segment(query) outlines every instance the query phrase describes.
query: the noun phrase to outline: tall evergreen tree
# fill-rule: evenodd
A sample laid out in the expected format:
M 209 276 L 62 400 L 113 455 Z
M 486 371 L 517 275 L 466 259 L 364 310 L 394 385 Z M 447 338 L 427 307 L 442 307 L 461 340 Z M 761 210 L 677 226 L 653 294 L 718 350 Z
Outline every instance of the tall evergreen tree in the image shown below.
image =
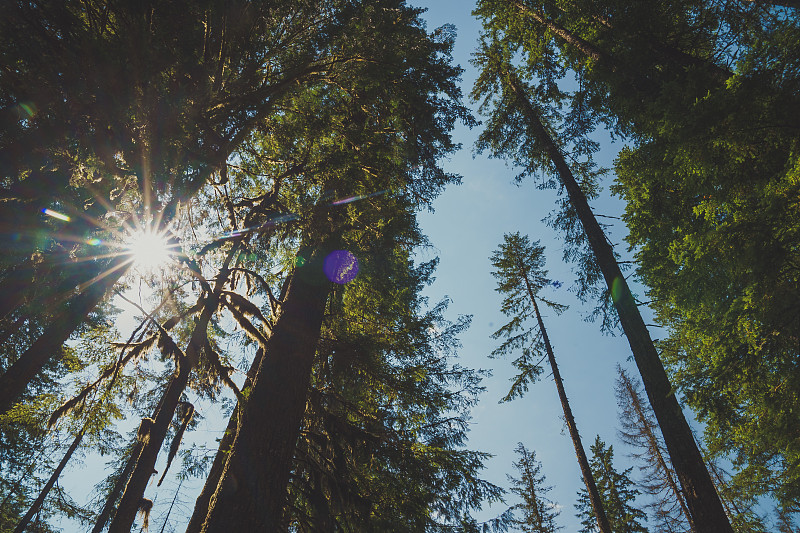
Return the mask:
M 512 507 L 512 511 L 521 511 L 523 516 L 514 520 L 514 524 L 526 533 L 554 533 L 560 529 L 555 520 L 560 513 L 556 505 L 544 496 L 553 488 L 545 485 L 545 477 L 541 470 L 542 464 L 536 460 L 535 452 L 527 450 L 521 442 L 515 450 L 519 457 L 518 461 L 513 464 L 519 475 L 519 479 L 507 476 L 512 485 L 511 491 L 521 497 L 523 502 Z
M 244 2 L 179 3 L 14 2 L 7 7 L 1 26 L 0 55 L 3 65 L 16 65 L 1 72 L 0 93 L 5 108 L 0 139 L 7 155 L 2 161 L 4 212 L 14 224 L 3 224 L 8 238 L 16 242 L 4 282 L 26 281 L 3 308 L 19 308 L 9 317 L 4 313 L 1 319 L 15 325 L 36 309 L 18 306 L 36 297 L 67 301 L 67 312 L 39 320 L 46 328 L 35 342 L 21 348 L 6 362 L 0 380 L 0 411 L 5 411 L 126 270 L 130 257 L 104 262 L 101 258 L 118 254 L 129 232 L 148 228 L 159 232 L 171 222 L 178 208 L 213 177 L 225 182 L 229 157 L 262 119 L 275 111 L 278 100 L 299 85 L 324 77 L 331 65 L 348 60 L 329 45 L 350 2 L 283 2 L 272 5 Z M 63 284 L 57 261 L 66 256 L 80 258 L 79 281 Z M 42 209 L 59 218 L 58 236 L 44 240 L 33 238 L 47 228 Z M 33 252 L 55 276 L 45 278 L 25 265 Z M 33 290 L 40 278 L 50 291 Z
M 795 365 L 797 330 L 796 311 L 797 220 L 793 200 L 797 195 L 798 72 L 800 32 L 796 2 L 658 1 L 627 2 L 553 1 L 548 0 L 509 2 L 483 0 L 478 6 L 488 25 L 504 33 L 526 56 L 528 72 L 572 70 L 580 87 L 569 96 L 571 111 L 583 115 L 589 124 L 600 122 L 630 142 L 617 160 L 618 192 L 628 204 L 624 218 L 630 230 L 628 241 L 637 251 L 637 263 L 659 322 L 672 329 L 661 350 L 688 404 L 695 408 L 707 426 L 706 439 L 713 455 L 735 454 L 738 471 L 734 479 L 743 488 L 773 494 L 787 504 L 798 500 L 797 419 L 790 414 L 798 409 Z M 539 94 L 537 99 L 556 104 L 558 96 Z
M 340 42 L 343 53 L 371 54 L 372 61 L 344 66 L 337 86 L 322 86 L 318 92 L 308 92 L 295 101 L 297 108 L 283 118 L 288 126 L 297 119 L 320 118 L 316 124 L 329 124 L 321 153 L 313 153 L 314 159 L 346 152 L 346 159 L 331 159 L 327 165 L 314 171 L 320 191 L 335 198 L 346 198 L 390 189 L 399 202 L 376 196 L 374 209 L 383 209 L 383 217 L 407 219 L 407 211 L 415 205 L 426 205 L 444 184 L 454 179 L 437 167 L 437 159 L 454 148 L 447 132 L 455 119 L 466 117 L 454 79 L 459 71 L 447 64 L 453 36 L 440 31 L 438 40 L 428 36 L 420 26 L 417 10 L 408 8 L 400 2 L 364 2 L 350 19 L 348 39 Z M 212 531 L 224 527 L 273 530 L 281 527 L 290 475 L 324 318 L 332 287 L 320 268 L 329 252 L 343 245 L 352 229 L 361 227 L 360 203 L 341 210 L 320 201 L 319 194 L 310 194 L 308 199 L 314 202 L 302 224 L 301 247 L 278 317 L 265 346 L 264 358 L 241 412 L 232 451 L 212 498 L 202 531 Z M 381 237 L 381 232 L 367 226 L 360 233 L 355 251 Z M 262 467 L 253 472 L 252 465 L 257 456 Z
M 551 284 L 544 267 L 544 247 L 537 242 L 531 243 L 528 238 L 516 233 L 505 235 L 503 244 L 491 257 L 492 264 L 497 270 L 492 273 L 499 281 L 497 291 L 505 295 L 502 306 L 502 312 L 513 319 L 492 336 L 508 339 L 492 355 L 497 356 L 521 349 L 523 354 L 513 362 L 519 371 L 511 390 L 504 400 L 508 401 L 526 391 L 529 383 L 535 380 L 542 371 L 538 363 L 543 355 L 547 357 L 567 425 L 588 495 L 601 533 L 612 533 L 567 397 L 552 347 L 537 302 L 541 301 L 557 312 L 563 311 L 566 307 L 542 298 L 539 293 L 544 286 Z M 525 321 L 536 317 L 537 328 L 525 329 Z
M 639 492 L 634 488 L 635 484 L 629 477 L 632 467 L 618 473 L 613 464 L 613 446 L 607 446 L 598 435 L 591 447 L 592 457 L 590 462 L 607 514 L 613 533 L 647 533 L 647 528 L 640 522 L 646 519 L 645 513 L 633 506 Z M 588 496 L 582 488 L 579 492 L 579 501 L 575 505 L 583 525 L 580 533 L 589 533 L 597 531 L 596 526 Z
M 495 155 L 508 157 L 521 166 L 523 171 L 520 177 L 539 171 L 554 175 L 568 198 L 563 212 L 555 223 L 566 229 L 572 244 L 585 244 L 583 278 L 593 284 L 604 281 L 629 344 L 666 443 L 670 458 L 687 499 L 687 505 L 697 528 L 730 532 L 730 525 L 688 424 L 674 394 L 671 384 L 629 287 L 618 264 L 612 247 L 592 211 L 583 188 L 588 187 L 591 194 L 596 186 L 596 173 L 592 171 L 591 162 L 569 164 L 562 144 L 554 139 L 558 116 L 554 109 L 544 109 L 536 103 L 531 93 L 548 95 L 559 90 L 546 79 L 532 90 L 524 83 L 510 62 L 515 43 L 504 40 L 499 32 L 486 35 L 486 41 L 474 62 L 483 68 L 472 94 L 476 98 L 482 98 L 484 113 L 491 106 L 491 116 L 478 142 L 479 149 L 489 149 Z M 593 148 L 576 143 L 574 147 L 579 157 Z

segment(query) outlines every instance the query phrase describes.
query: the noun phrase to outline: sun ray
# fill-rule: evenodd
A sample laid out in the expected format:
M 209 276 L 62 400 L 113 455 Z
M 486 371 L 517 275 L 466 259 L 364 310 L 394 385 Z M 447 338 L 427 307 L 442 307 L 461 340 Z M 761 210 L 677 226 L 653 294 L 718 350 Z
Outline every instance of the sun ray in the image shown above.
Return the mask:
M 125 253 L 130 255 L 136 268 L 141 271 L 152 272 L 160 269 L 167 265 L 176 254 L 177 244 L 171 243 L 167 231 L 156 231 L 151 228 L 145 228 L 131 233 L 126 241 Z

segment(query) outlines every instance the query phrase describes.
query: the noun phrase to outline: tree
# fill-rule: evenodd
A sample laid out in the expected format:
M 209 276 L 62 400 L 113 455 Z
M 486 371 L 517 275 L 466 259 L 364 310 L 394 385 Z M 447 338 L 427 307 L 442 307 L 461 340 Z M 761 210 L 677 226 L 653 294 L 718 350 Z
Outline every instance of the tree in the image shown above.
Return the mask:
M 467 413 L 480 389 L 480 375 L 451 362 L 458 342 L 457 335 L 469 324 L 467 319 L 451 324 L 442 317 L 447 301 L 427 309 L 419 291 L 430 280 L 436 261 L 413 267 L 406 246 L 398 247 L 391 237 L 376 243 L 362 257 L 357 278 L 332 294 L 332 312 L 324 321 L 311 379 L 312 386 L 295 455 L 285 519 L 297 531 L 340 530 L 366 531 L 451 530 L 478 531 L 470 512 L 484 501 L 497 501 L 501 489 L 479 479 L 478 470 L 486 455 L 463 448 L 467 426 Z M 505 530 L 502 517 L 485 525 L 495 531 Z
M 48 327 L 37 340 L 11 357 L 0 380 L 0 410 L 6 411 L 31 379 L 124 273 L 130 257 L 102 261 L 103 257 L 119 254 L 127 233 L 152 227 L 157 233 L 169 225 L 178 210 L 214 176 L 224 182 L 230 156 L 263 118 L 274 112 L 278 100 L 300 84 L 321 78 L 332 65 L 349 59 L 341 55 L 332 58 L 329 44 L 337 32 L 337 17 L 349 2 L 325 2 L 287 2 L 267 5 L 245 2 L 108 4 L 87 2 L 16 2 L 8 8 L 1 27 L 0 56 L 4 65 L 17 65 L 16 70 L 5 69 L 0 82 L 0 96 L 6 108 L 0 140 L 10 157 L 3 159 L 3 195 L 11 221 L 17 211 L 24 213 L 13 233 L 27 236 L 40 233 L 44 207 L 67 224 L 60 224 L 69 238 L 48 239 L 43 247 L 36 239 L 25 239 L 15 250 L 5 281 L 27 280 L 14 301 L 31 300 L 38 276 L 27 276 L 26 257 L 35 251 L 51 272 L 63 255 L 78 256 L 84 265 L 78 292 L 74 283 L 62 294 L 58 278 L 43 298 L 65 298 L 70 312 L 43 321 Z M 13 315 L 13 324 L 27 317 Z
M 786 66 L 796 64 L 800 55 L 794 37 L 799 33 L 796 17 L 774 7 L 761 6 L 760 16 L 742 25 L 733 42 L 738 52 L 734 78 L 677 112 L 664 113 L 654 118 L 648 127 L 661 129 L 621 153 L 617 164 L 618 192 L 627 202 L 625 219 L 631 229 L 628 243 L 637 250 L 640 271 L 659 321 L 670 328 L 670 336 L 661 345 L 688 403 L 696 410 L 707 427 L 706 438 L 712 456 L 734 455 L 739 485 L 762 494 L 771 493 L 784 503 L 798 499 L 795 444 L 796 420 L 786 415 L 796 409 L 797 385 L 792 378 L 797 339 L 795 287 L 797 223 L 792 205 L 797 172 L 796 124 L 784 120 L 798 109 L 797 74 Z M 722 12 L 733 23 L 745 14 Z
M 313 127 L 326 126 L 321 141 L 311 135 L 309 142 L 319 143 L 321 151 L 311 153 L 315 159 L 331 155 L 327 165 L 315 170 L 319 191 L 341 199 L 383 190 L 394 190 L 400 197 L 399 210 L 388 204 L 382 208 L 406 221 L 409 207 L 426 204 L 451 177 L 438 168 L 437 159 L 454 148 L 447 133 L 454 120 L 465 115 L 454 80 L 458 71 L 446 64 L 453 39 L 444 33 L 437 41 L 425 34 L 414 11 L 397 2 L 376 6 L 368 1 L 349 17 L 349 39 L 340 43 L 345 53 L 357 49 L 359 54 L 374 54 L 372 61 L 344 66 L 337 86 L 325 86 L 303 94 L 295 101 L 296 109 L 280 118 L 291 128 L 297 120 L 312 121 Z M 307 198 L 317 205 L 309 206 L 301 227 L 300 248 L 279 314 L 265 345 L 264 358 L 240 414 L 235 440 L 203 525 L 203 531 L 228 527 L 273 530 L 281 527 L 291 469 L 300 431 L 322 325 L 332 287 L 320 268 L 326 256 L 347 239 L 351 230 L 362 227 L 358 210 L 335 211 L 314 193 Z M 368 230 L 359 233 L 362 247 L 382 234 Z M 295 139 L 274 138 L 274 143 L 294 145 Z M 254 472 L 251 467 L 256 456 L 264 469 Z M 301 144 L 310 132 L 301 130 Z M 384 201 L 376 196 L 374 210 Z
M 544 269 L 544 247 L 537 241 L 531 244 L 528 238 L 517 233 L 504 235 L 504 244 L 490 258 L 496 270 L 492 273 L 499 281 L 497 291 L 505 295 L 502 306 L 502 312 L 513 319 L 493 334 L 493 338 L 506 337 L 506 341 L 491 356 L 503 355 L 522 348 L 522 355 L 514 361 L 514 366 L 520 371 L 504 401 L 520 396 L 526 391 L 529 383 L 534 381 L 542 371 L 537 361 L 543 359 L 542 352 L 548 359 L 564 414 L 564 418 L 570 434 L 586 488 L 600 531 L 604 533 L 612 533 L 604 510 L 566 394 L 550 341 L 545 328 L 537 300 L 541 301 L 559 313 L 566 307 L 541 298 L 538 294 L 541 289 L 551 283 Z M 524 322 L 535 316 L 537 328 L 525 329 Z M 524 332 L 516 334 L 520 329 Z
M 593 213 L 576 175 L 583 177 L 590 190 L 596 186 L 596 175 L 592 173 L 591 160 L 585 164 L 569 164 L 559 143 L 555 141 L 551 132 L 555 131 L 557 115 L 553 110 L 543 112 L 532 98 L 530 92 L 510 63 L 511 45 L 494 33 L 474 61 L 484 68 L 472 93 L 474 98 L 483 98 L 482 110 L 493 107 L 487 126 L 479 139 L 478 149 L 490 149 L 495 156 L 507 156 L 524 168 L 521 177 L 537 171 L 554 174 L 567 194 L 568 202 L 558 224 L 573 233 L 583 233 L 577 242 L 586 244 L 591 253 L 587 260 L 584 279 L 593 282 L 604 281 L 623 330 L 628 340 L 647 393 L 662 432 L 676 474 L 687 497 L 687 505 L 697 528 L 730 532 L 730 526 L 689 426 L 678 403 L 668 377 L 609 242 Z M 537 93 L 554 90 L 546 85 L 535 89 Z M 586 149 L 577 144 L 578 155 Z
M 527 73 L 573 71 L 579 87 L 570 95 L 537 94 L 538 101 L 550 105 L 569 103 L 571 113 L 581 113 L 589 124 L 601 123 L 629 142 L 616 163 L 618 182 L 614 191 L 628 203 L 624 219 L 631 232 L 627 242 L 635 249 L 638 271 L 659 322 L 672 330 L 662 352 L 677 386 L 707 426 L 706 440 L 713 455 L 735 454 L 740 485 L 773 495 L 787 503 L 798 499 L 796 420 L 789 414 L 796 410 L 797 386 L 793 379 L 797 340 L 796 305 L 797 222 L 796 218 L 797 126 L 798 95 L 798 27 L 795 2 L 699 2 L 675 0 L 667 2 L 568 1 L 485 2 L 477 7 L 489 26 L 503 33 L 525 57 Z
M 639 493 L 634 487 L 633 481 L 629 478 L 630 468 L 620 473 L 613 467 L 613 446 L 606 446 L 598 434 L 591 448 L 592 454 L 591 465 L 612 530 L 616 533 L 646 533 L 647 529 L 639 522 L 646 519 L 645 513 L 633 506 L 634 501 Z M 582 533 L 588 533 L 596 531 L 593 515 L 586 491 L 582 488 L 579 492 L 579 502 L 575 505 L 583 524 Z
M 657 424 L 648 405 L 643 400 L 639 385 L 618 364 L 617 369 L 618 374 L 615 390 L 619 411 L 620 429 L 619 434 L 622 441 L 635 449 L 632 456 L 640 462 L 639 468 L 643 479 L 636 485 L 653 500 L 647 505 L 652 509 L 655 525 L 665 531 L 691 531 L 691 518 L 682 492 L 679 487 L 673 470 L 667 460 L 667 455 L 663 441 L 658 432 Z
M 513 463 L 521 478 L 517 480 L 511 476 L 507 476 L 512 485 L 511 491 L 523 499 L 523 502 L 512 507 L 514 511 L 522 511 L 523 518 L 514 520 L 515 525 L 519 526 L 526 533 L 554 533 L 560 529 L 556 524 L 555 520 L 560 512 L 555 504 L 547 499 L 545 495 L 553 488 L 544 485 L 545 477 L 541 470 L 541 463 L 536 460 L 535 452 L 528 450 L 519 442 L 515 450 L 519 457 L 518 461 Z

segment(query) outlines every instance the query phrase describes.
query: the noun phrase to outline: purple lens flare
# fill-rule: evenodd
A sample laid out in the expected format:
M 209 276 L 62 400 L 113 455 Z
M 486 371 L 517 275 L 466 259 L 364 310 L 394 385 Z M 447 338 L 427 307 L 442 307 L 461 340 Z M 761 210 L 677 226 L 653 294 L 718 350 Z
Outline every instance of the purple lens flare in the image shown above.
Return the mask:
M 359 266 L 357 258 L 351 253 L 345 250 L 335 250 L 328 255 L 324 260 L 323 269 L 325 274 L 330 281 L 339 284 L 346 284 L 354 280 L 357 275 L 359 270 Z

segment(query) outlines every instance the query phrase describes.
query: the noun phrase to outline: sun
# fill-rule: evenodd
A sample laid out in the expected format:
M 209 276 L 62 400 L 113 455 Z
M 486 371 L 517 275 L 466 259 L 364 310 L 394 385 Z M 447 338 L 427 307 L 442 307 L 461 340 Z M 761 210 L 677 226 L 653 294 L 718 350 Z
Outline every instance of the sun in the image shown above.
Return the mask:
M 143 229 L 132 233 L 127 241 L 126 248 L 131 257 L 134 266 L 143 271 L 151 272 L 160 269 L 170 262 L 174 254 L 173 247 L 170 243 L 167 234 L 162 232 L 156 232 L 151 229 Z

